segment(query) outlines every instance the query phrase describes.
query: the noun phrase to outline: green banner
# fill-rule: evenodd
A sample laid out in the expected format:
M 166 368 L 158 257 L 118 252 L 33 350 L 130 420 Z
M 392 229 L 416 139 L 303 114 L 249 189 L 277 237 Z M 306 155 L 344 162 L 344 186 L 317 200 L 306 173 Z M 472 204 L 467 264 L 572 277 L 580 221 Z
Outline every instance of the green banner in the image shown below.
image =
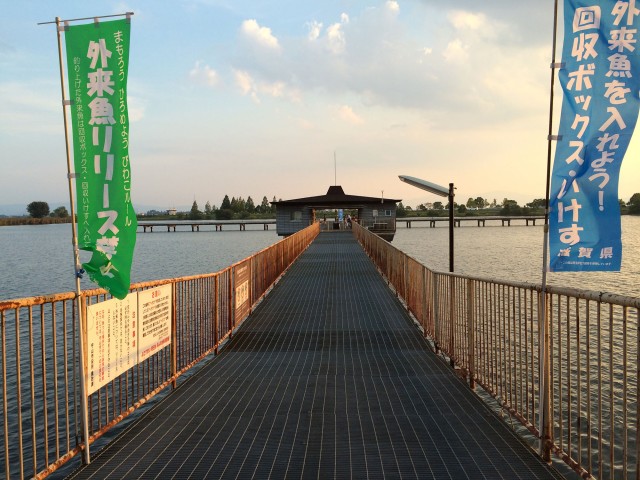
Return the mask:
M 136 238 L 137 222 L 131 199 L 131 177 L 129 153 L 129 128 L 127 98 L 127 82 L 130 32 L 130 19 L 70 26 L 65 29 L 65 38 L 71 107 L 77 199 L 78 241 L 80 249 L 92 252 L 91 260 L 83 265 L 91 279 L 119 299 L 126 297 L 130 284 L 130 274 Z

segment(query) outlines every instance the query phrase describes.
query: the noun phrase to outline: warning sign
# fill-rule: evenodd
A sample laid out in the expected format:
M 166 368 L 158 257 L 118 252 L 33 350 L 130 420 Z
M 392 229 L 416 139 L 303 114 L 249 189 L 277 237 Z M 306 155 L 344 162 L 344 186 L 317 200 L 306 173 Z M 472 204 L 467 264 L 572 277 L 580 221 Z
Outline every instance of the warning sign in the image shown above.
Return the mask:
M 87 370 L 86 374 L 87 392 L 91 394 L 137 364 L 141 362 L 171 343 L 172 293 L 171 284 L 136 293 L 131 293 L 121 301 L 114 298 L 87 307 Z
M 115 298 L 96 304 L 87 306 L 87 392 L 91 394 L 135 365 L 138 356 L 137 347 L 137 294 L 133 293 L 121 300 Z
M 236 324 L 243 319 L 249 314 L 251 305 L 250 296 L 251 262 L 248 260 L 238 264 L 234 268 L 235 301 L 235 320 Z
M 171 324 L 172 292 L 171 285 L 165 285 L 160 287 L 144 291 L 138 293 L 139 328 L 138 359 L 138 363 L 144 360 L 171 343 Z

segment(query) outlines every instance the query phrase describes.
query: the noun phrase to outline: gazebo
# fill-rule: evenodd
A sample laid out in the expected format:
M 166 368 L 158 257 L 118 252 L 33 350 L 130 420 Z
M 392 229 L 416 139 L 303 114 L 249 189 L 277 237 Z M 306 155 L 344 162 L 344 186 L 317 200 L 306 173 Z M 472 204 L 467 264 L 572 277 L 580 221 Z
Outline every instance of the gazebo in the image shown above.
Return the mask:
M 362 226 L 379 235 L 387 241 L 392 241 L 396 228 L 396 210 L 399 199 L 391 199 L 380 197 L 374 197 L 351 195 L 346 194 L 340 185 L 330 186 L 325 195 L 316 196 L 272 202 L 276 207 L 276 226 L 278 235 L 287 236 L 297 232 L 316 221 L 316 210 L 333 210 L 344 209 L 358 211 L 355 219 Z M 326 229 L 341 229 L 345 226 L 336 218 L 334 222 L 326 223 Z

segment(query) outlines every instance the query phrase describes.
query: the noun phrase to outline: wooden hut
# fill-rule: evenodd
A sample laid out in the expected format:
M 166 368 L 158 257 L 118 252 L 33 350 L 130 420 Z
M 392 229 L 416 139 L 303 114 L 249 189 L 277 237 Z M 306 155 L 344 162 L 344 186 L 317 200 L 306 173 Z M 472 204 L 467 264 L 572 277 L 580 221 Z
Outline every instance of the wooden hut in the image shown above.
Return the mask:
M 389 241 L 393 240 L 396 228 L 396 215 L 397 203 L 402 200 L 379 197 L 370 197 L 345 194 L 341 186 L 330 186 L 326 194 L 324 195 L 272 202 L 276 207 L 276 226 L 278 235 L 285 236 L 295 233 L 316 221 L 322 222 L 322 229 L 343 229 L 348 227 L 345 221 L 341 221 L 337 216 L 317 218 L 316 211 L 335 211 L 344 210 L 355 213 L 352 217 L 352 221 L 356 221 L 361 225 Z

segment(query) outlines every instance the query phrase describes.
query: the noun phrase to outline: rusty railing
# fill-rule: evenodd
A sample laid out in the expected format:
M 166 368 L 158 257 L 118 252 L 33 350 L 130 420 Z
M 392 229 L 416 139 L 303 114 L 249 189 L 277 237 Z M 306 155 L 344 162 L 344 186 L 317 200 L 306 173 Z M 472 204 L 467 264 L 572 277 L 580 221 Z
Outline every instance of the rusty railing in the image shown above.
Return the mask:
M 79 454 L 83 448 L 80 406 L 78 335 L 78 303 L 84 307 L 110 298 L 103 290 L 82 291 L 81 303 L 77 301 L 75 292 L 0 302 L 0 382 L 2 409 L 0 442 L 4 465 L 0 472 L 6 478 L 45 477 Z M 133 284 L 130 291 L 140 291 L 163 285 L 172 285 L 172 344 L 127 371 L 88 397 L 89 444 L 91 444 L 158 394 L 182 380 L 183 374 L 210 354 L 215 354 L 276 281 L 313 240 L 320 231 L 317 223 L 217 273 Z M 248 301 L 240 306 L 236 304 L 235 278 L 241 273 L 248 279 Z
M 549 365 L 546 383 L 550 391 L 546 419 L 550 425 L 550 437 L 540 450 L 541 455 L 552 452 L 584 478 L 625 479 L 640 479 L 638 428 L 639 424 L 638 381 L 640 358 L 638 326 L 640 299 L 567 288 L 547 287 L 545 297 L 549 329 L 548 353 Z M 354 225 L 354 233 L 376 265 L 406 304 L 437 352 L 442 353 L 466 378 L 472 388 L 478 385 L 493 398 L 505 413 L 520 421 L 522 435 L 530 440 L 540 439 L 540 426 L 544 420 L 541 405 L 540 326 L 542 293 L 540 285 L 476 278 L 431 270 L 367 230 Z

